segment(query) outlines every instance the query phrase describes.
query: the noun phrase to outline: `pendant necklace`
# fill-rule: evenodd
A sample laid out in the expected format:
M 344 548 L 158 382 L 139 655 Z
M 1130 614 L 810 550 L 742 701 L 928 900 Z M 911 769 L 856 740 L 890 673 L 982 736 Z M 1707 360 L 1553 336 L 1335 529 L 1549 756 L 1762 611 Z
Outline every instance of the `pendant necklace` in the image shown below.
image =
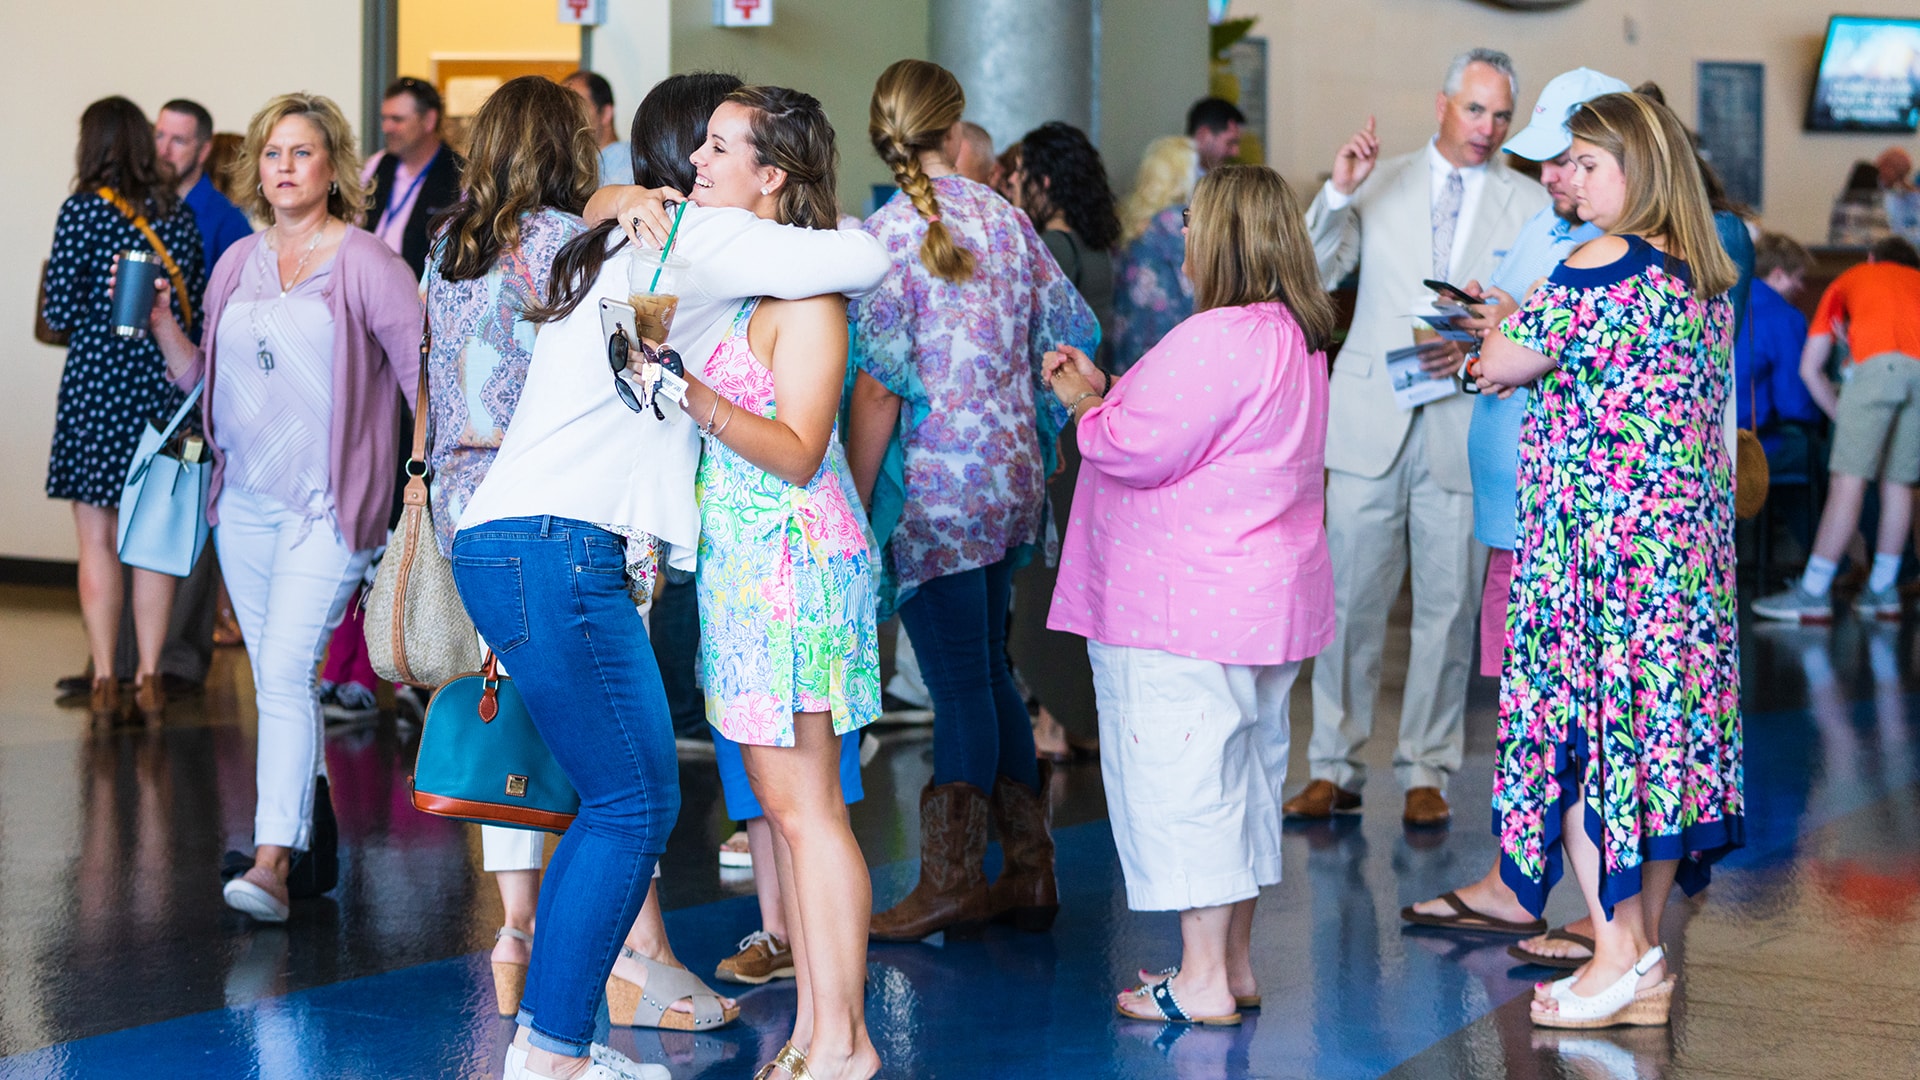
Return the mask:
M 264 302 L 264 279 L 256 282 L 255 301 L 249 311 L 249 319 L 257 344 L 257 359 L 262 371 L 273 371 L 276 362 L 259 322 L 259 310 Z M 296 265 L 291 282 L 282 283 L 280 298 L 284 299 L 292 289 L 299 284 L 307 262 L 326 232 L 327 225 L 324 221 L 315 231 L 312 239 Z M 276 282 L 280 282 L 278 252 L 277 247 L 267 249 L 272 256 L 272 269 Z

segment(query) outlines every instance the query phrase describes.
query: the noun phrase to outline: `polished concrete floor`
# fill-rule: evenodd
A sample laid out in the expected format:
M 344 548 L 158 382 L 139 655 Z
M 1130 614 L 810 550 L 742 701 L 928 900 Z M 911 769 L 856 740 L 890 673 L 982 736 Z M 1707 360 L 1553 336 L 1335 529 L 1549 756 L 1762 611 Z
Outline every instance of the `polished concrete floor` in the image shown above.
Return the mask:
M 1473 686 L 1467 768 L 1453 782 L 1457 819 L 1449 832 L 1409 834 L 1400 827 L 1387 737 L 1369 749 L 1377 769 L 1364 816 L 1287 833 L 1284 882 L 1263 895 L 1254 938 L 1266 1007 L 1238 1029 L 1188 1030 L 1117 1020 L 1109 1001 L 1135 968 L 1173 963 L 1179 939 L 1172 915 L 1127 912 L 1095 765 L 1075 765 L 1056 777 L 1063 911 L 1051 935 L 996 929 L 974 939 L 872 948 L 869 1017 L 889 1077 L 1568 1077 L 1615 1080 L 1679 1077 L 1920 1077 L 1920 758 L 1914 731 L 1920 675 L 1913 629 L 1844 622 L 1828 630 L 1749 626 L 1744 644 L 1749 846 L 1724 863 L 1704 897 L 1669 908 L 1666 926 L 1682 975 L 1672 1029 L 1554 1034 L 1531 1030 L 1522 996 L 1546 971 L 1512 963 L 1503 940 L 1409 930 L 1396 917 L 1400 906 L 1475 878 L 1488 866 L 1492 682 Z M 405 780 L 417 733 L 392 721 L 330 737 L 327 750 L 342 833 L 343 882 L 330 898 L 300 905 L 286 928 L 262 929 L 220 905 L 217 859 L 250 833 L 253 716 L 243 656 L 224 650 L 203 697 L 180 702 L 165 730 L 87 737 L 85 713 L 54 707 L 51 681 L 78 666 L 85 651 L 71 591 L 11 586 L 0 597 L 0 1077 L 494 1077 L 510 1025 L 492 1016 L 486 950 L 499 919 L 498 895 L 480 872 L 475 829 L 412 811 Z M 728 830 L 710 763 L 689 757 L 681 766 L 686 808 L 666 858 L 664 891 L 676 950 L 703 973 L 758 923 L 748 878 L 722 876 L 712 852 Z M 919 788 L 929 772 L 924 728 L 888 731 L 854 819 L 884 904 L 911 886 Z M 791 983 L 747 992 L 740 1023 L 708 1035 L 616 1030 L 613 1045 L 637 1059 L 667 1063 L 678 1080 L 745 1078 L 782 1042 L 792 1011 Z M 1576 895 L 1558 889 L 1549 913 L 1557 923 L 1575 914 Z M 1296 696 L 1296 749 L 1306 738 L 1305 682 Z M 1398 708 L 1389 685 L 1382 716 Z

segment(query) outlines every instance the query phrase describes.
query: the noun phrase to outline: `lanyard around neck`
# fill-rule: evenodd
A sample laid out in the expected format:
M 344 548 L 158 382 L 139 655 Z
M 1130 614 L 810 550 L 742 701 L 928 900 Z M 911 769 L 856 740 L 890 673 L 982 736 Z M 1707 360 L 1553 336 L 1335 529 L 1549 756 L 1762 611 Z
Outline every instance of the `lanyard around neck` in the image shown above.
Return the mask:
M 382 216 L 380 231 L 385 232 L 390 226 L 392 220 L 402 207 L 409 207 L 432 166 L 437 159 L 441 149 L 436 149 L 435 153 L 423 167 L 409 185 L 405 194 L 389 204 Z M 398 166 L 396 165 L 396 180 Z

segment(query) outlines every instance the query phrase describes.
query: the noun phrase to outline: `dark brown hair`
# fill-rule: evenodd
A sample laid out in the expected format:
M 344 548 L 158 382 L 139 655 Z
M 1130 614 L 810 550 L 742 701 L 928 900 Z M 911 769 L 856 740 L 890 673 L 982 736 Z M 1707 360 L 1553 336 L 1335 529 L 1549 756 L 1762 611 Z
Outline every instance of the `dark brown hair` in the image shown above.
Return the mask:
M 1115 247 L 1121 231 L 1115 201 L 1101 155 L 1081 130 L 1061 121 L 1050 121 L 1026 134 L 1022 141 L 1022 202 L 1037 229 L 1043 229 L 1056 212 L 1064 215 L 1066 224 L 1079 239 L 1094 249 L 1105 250 Z
M 145 114 L 129 99 L 116 95 L 93 102 L 82 114 L 76 154 L 74 192 L 92 192 L 101 187 L 110 188 L 135 207 L 154 217 L 171 216 L 180 202 L 176 190 L 163 175 L 157 162 L 153 129 Z
M 641 102 L 632 119 L 630 144 L 636 184 L 645 187 L 671 187 L 684 193 L 692 189 L 695 175 L 689 156 L 706 141 L 706 127 L 714 110 L 743 82 L 735 76 L 711 72 L 698 72 L 670 76 L 654 86 Z M 553 263 L 546 302 L 525 312 L 528 319 L 541 323 L 556 321 L 571 313 L 587 295 L 610 254 L 629 243 L 614 220 L 599 223 L 564 246 Z
M 1920 270 L 1920 253 L 1911 242 L 1899 235 L 1890 235 L 1875 242 L 1868 250 L 1872 261 L 1896 264 Z
M 1755 244 L 1753 276 L 1761 280 L 1776 270 L 1782 270 L 1790 275 L 1804 273 L 1811 264 L 1811 257 L 1806 248 L 1790 237 L 1777 233 L 1768 232 L 1762 234 Z
M 834 130 L 818 100 L 809 94 L 782 87 L 756 86 L 737 88 L 725 100 L 749 109 L 751 117 L 749 124 L 757 165 L 785 170 L 788 178 L 777 194 L 777 221 L 817 230 L 837 227 L 838 204 L 835 192 L 837 157 Z
M 1226 165 L 1210 171 L 1196 187 L 1190 209 L 1187 263 L 1194 283 L 1195 311 L 1276 301 L 1288 308 L 1312 350 L 1325 348 L 1337 324 L 1334 307 L 1321 283 L 1312 243 L 1305 231 L 1303 210 L 1287 183 L 1273 170 L 1262 165 Z
M 449 282 L 484 278 L 502 253 L 519 245 L 521 216 L 546 206 L 579 215 L 597 185 L 598 150 L 580 96 L 543 77 L 530 75 L 512 79 L 491 94 L 471 121 L 467 164 L 462 174 L 463 198 L 441 213 L 434 229 L 444 230 L 439 275 Z

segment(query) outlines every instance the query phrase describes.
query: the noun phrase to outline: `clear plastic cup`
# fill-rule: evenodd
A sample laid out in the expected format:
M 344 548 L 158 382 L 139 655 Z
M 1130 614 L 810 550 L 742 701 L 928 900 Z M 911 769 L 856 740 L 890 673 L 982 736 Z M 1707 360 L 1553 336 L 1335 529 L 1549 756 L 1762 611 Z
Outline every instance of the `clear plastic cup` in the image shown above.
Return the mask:
M 629 266 L 629 301 L 635 312 L 636 328 L 643 339 L 657 343 L 666 343 L 677 311 L 679 279 L 687 270 L 688 264 L 682 258 L 647 249 L 635 250 Z

